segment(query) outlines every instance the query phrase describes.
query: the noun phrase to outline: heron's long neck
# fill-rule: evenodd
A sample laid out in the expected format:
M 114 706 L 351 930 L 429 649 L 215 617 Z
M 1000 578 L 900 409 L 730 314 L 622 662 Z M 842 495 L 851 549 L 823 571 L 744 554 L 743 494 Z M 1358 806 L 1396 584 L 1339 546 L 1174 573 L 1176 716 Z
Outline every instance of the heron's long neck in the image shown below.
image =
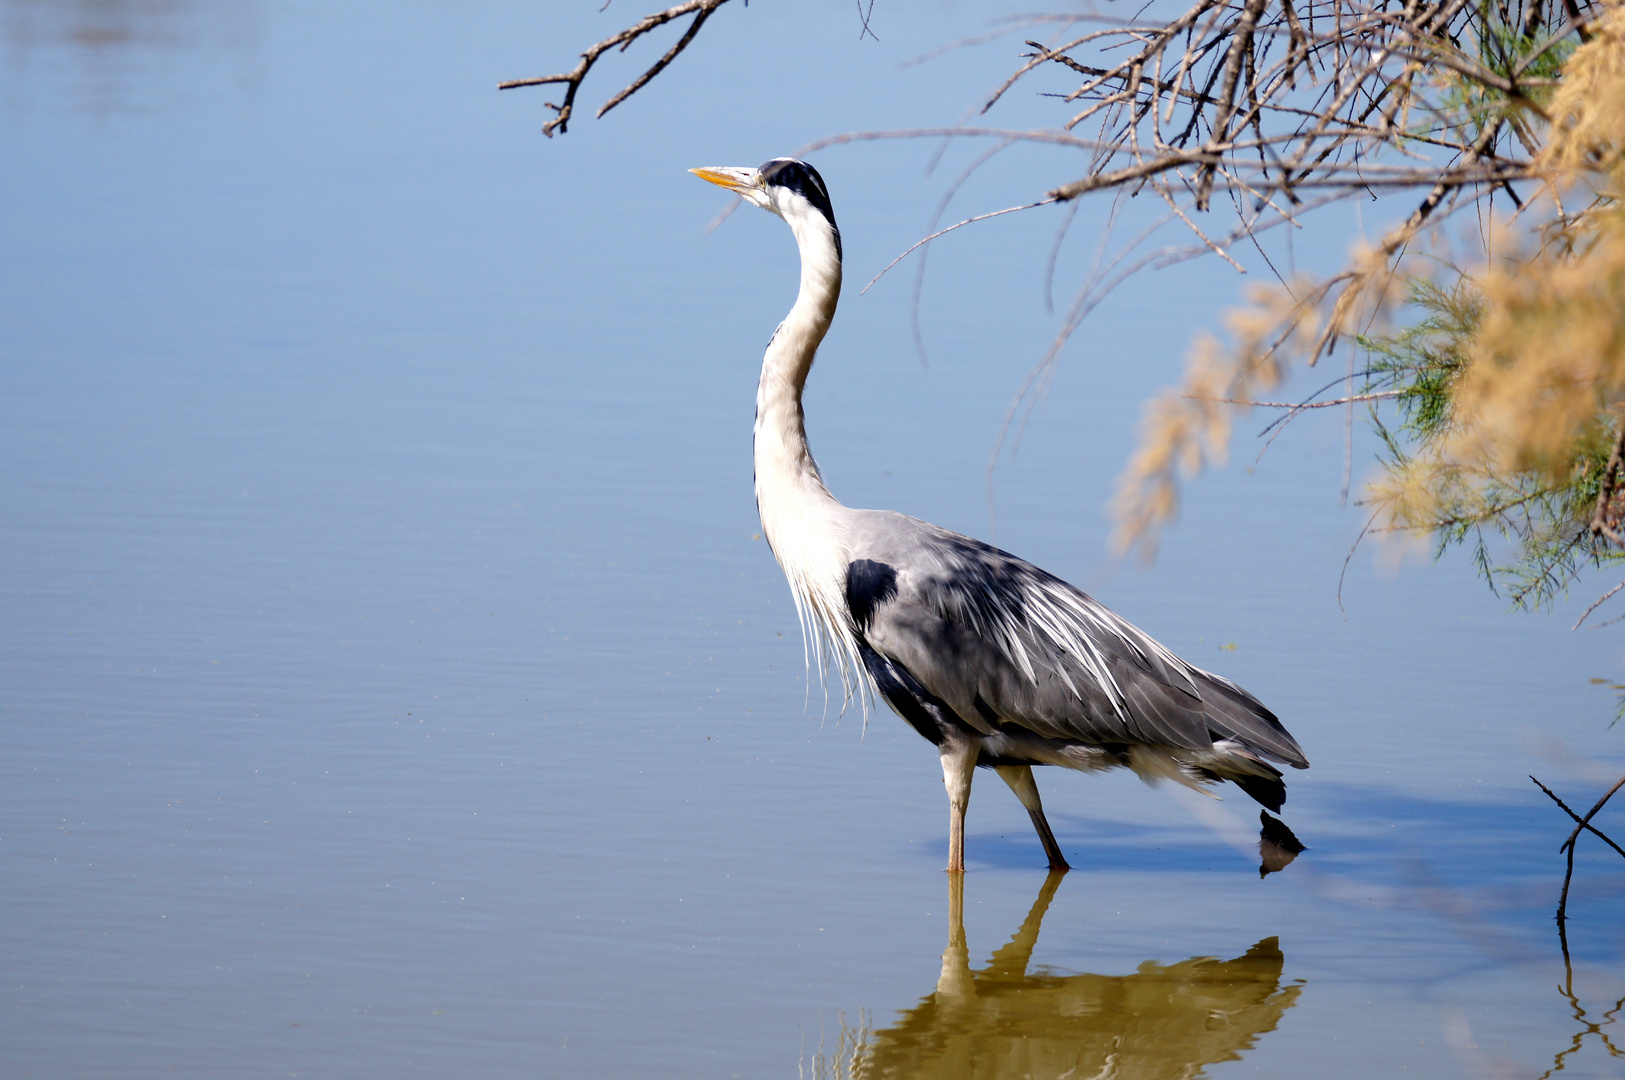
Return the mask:
M 841 283 L 841 259 L 833 231 L 822 218 L 790 222 L 801 253 L 800 289 L 796 302 L 768 346 L 759 382 L 755 431 L 755 470 L 757 499 L 765 531 L 782 559 L 784 530 L 796 527 L 790 520 L 835 502 L 825 487 L 807 443 L 801 395 L 818 347 L 828 329 L 836 309 Z

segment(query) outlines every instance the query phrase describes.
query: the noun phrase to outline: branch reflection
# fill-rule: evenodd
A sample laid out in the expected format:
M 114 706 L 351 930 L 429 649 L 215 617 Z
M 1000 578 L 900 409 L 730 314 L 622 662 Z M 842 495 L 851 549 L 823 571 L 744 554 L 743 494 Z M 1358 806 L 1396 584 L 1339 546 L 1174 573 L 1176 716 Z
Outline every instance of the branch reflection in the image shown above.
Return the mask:
M 972 970 L 963 922 L 963 876 L 950 874 L 950 935 L 936 989 L 886 1029 L 842 1029 L 838 1053 L 813 1061 L 814 1076 L 855 1080 L 901 1077 L 986 1078 L 1105 1076 L 1126 1080 L 1193 1076 L 1205 1065 L 1238 1059 L 1298 1001 L 1301 985 L 1280 985 L 1284 958 L 1274 938 L 1265 938 L 1235 960 L 1197 957 L 1167 965 L 1148 960 L 1130 975 L 1062 974 L 1028 970 L 1043 918 L 1063 878 L 1051 873 L 1021 926 L 984 969 Z
M 1615 1044 L 1606 1028 L 1615 1024 L 1625 1006 L 1625 998 L 1618 999 L 1610 1009 L 1603 1013 L 1600 1021 L 1592 1021 L 1574 988 L 1574 965 L 1571 958 L 1565 924 L 1560 918 L 1557 926 L 1565 973 L 1564 981 L 1557 989 L 1569 1004 L 1572 1016 L 1582 1027 L 1572 1035 L 1570 1045 L 1555 1055 L 1553 1066 L 1537 1079 L 1546 1080 L 1564 1070 L 1570 1059 L 1584 1047 L 1586 1035 L 1597 1035 L 1604 1051 L 1612 1058 L 1625 1058 L 1625 1051 Z

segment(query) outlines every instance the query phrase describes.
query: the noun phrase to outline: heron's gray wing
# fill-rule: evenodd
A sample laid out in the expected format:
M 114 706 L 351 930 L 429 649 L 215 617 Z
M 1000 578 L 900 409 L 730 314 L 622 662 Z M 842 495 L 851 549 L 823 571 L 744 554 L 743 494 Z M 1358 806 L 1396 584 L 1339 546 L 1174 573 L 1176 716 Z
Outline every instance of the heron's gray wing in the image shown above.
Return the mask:
M 1303 761 L 1302 750 L 1267 709 L 1239 687 L 1193 667 L 1076 588 L 1033 565 L 990 546 L 901 515 L 875 513 L 865 532 L 868 571 L 849 576 L 849 596 L 858 630 L 876 651 L 906 668 L 925 687 L 971 725 L 990 733 L 997 724 L 1012 722 L 1044 736 L 1100 743 L 1141 743 L 1206 750 L 1219 738 L 1230 738 L 1294 765 Z
M 1308 762 L 1303 750 L 1274 714 L 1248 691 L 1228 679 L 1200 669 L 1192 668 L 1208 709 L 1208 726 L 1218 736 L 1233 739 L 1255 749 L 1261 750 L 1278 760 L 1295 768 L 1308 768 Z

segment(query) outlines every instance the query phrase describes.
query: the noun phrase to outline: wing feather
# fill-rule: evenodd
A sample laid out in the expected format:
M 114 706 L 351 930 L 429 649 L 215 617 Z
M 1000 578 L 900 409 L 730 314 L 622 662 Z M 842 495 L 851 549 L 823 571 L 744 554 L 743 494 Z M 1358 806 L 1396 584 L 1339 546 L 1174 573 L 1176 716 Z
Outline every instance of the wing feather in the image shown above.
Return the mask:
M 1082 740 L 1094 744 L 1143 743 L 1202 751 L 1225 738 L 1293 766 L 1307 765 L 1300 747 L 1269 710 L 1236 684 L 1192 666 L 1080 590 L 1036 566 L 989 545 L 899 514 L 867 511 L 856 536 L 867 558 L 895 572 L 895 586 L 884 599 L 865 608 L 864 626 L 853 626 L 879 652 L 903 666 L 969 725 L 989 734 L 998 723 L 1014 723 L 1045 737 Z

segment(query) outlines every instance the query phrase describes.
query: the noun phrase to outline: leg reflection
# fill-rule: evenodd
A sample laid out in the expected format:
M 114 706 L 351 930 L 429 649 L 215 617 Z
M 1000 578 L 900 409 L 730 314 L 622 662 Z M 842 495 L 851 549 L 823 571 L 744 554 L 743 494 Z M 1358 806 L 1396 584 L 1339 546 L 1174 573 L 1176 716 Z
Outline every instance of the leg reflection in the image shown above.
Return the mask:
M 949 933 L 935 990 L 887 1027 L 871 1032 L 833 1075 L 848 1077 L 994 1078 L 1042 1075 L 1109 1075 L 1126 1078 L 1194 1075 L 1204 1065 L 1240 1058 L 1260 1036 L 1274 1029 L 1302 991 L 1301 985 L 1280 985 L 1284 959 L 1274 938 L 1267 938 L 1231 961 L 1201 956 L 1166 965 L 1149 959 L 1128 975 L 1069 974 L 1031 965 L 1043 919 L 1064 878 L 1056 871 L 1047 877 L 1020 927 L 983 969 L 972 969 L 963 918 L 965 878 L 949 874 Z

